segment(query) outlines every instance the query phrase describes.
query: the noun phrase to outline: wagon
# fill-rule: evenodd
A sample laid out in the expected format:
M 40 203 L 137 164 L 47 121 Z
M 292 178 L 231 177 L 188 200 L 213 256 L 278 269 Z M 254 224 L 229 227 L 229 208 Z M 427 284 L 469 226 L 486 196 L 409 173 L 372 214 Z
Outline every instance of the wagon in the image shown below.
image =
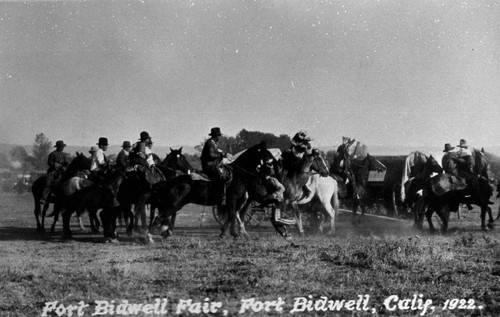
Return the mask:
M 364 202 L 368 213 L 400 218 L 401 217 L 406 217 L 408 213 L 401 194 L 402 188 L 401 184 L 405 167 L 406 156 L 373 156 L 386 166 L 387 170 L 383 172 L 371 171 L 370 172 L 366 188 L 367 192 L 366 198 Z

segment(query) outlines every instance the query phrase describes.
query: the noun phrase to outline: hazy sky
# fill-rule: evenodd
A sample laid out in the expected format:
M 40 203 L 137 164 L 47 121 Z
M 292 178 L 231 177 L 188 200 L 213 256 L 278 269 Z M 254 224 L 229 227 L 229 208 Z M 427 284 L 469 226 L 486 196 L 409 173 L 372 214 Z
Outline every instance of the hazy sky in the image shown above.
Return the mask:
M 72 145 L 93 145 L 100 136 L 108 137 L 111 144 L 120 144 L 124 140 L 137 140 L 141 131 L 148 130 L 159 145 L 199 144 L 214 126 L 220 126 L 224 134 L 233 136 L 242 129 L 290 135 L 301 129 L 308 131 L 318 147 L 339 144 L 343 135 L 353 137 L 368 145 L 442 146 L 446 142 L 457 143 L 460 138 L 466 138 L 471 144 L 483 146 L 500 144 L 500 1 L 360 1 L 297 0 L 121 1 L 56 1 L 0 2 L 0 142 L 32 144 L 36 133 L 42 132 L 54 142 L 59 138 Z

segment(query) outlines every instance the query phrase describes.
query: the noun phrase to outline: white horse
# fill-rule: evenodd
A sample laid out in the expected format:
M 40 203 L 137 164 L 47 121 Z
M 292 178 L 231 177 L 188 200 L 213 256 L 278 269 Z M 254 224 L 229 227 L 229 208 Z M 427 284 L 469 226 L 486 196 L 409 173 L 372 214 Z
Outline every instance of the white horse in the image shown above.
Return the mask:
M 294 158 L 292 153 L 287 153 L 284 158 L 282 175 L 281 180 L 285 188 L 285 199 L 284 206 L 291 205 L 296 219 L 299 232 L 302 235 L 304 231 L 302 223 L 302 214 L 300 206 L 310 202 L 315 199 L 320 203 L 323 212 L 329 218 L 330 226 L 328 233 L 332 234 L 335 232 L 336 212 L 339 208 L 338 189 L 338 183 L 329 174 L 328 167 L 318 153 L 307 155 L 300 159 Z M 319 229 L 323 230 L 321 221 Z

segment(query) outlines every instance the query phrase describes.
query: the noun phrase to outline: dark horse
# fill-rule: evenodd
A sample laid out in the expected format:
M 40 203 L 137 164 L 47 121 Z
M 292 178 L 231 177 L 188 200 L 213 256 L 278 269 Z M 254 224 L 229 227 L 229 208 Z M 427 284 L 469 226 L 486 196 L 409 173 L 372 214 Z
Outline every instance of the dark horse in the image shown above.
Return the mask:
M 432 214 L 436 211 L 442 222 L 442 231 L 446 232 L 448 228 L 449 214 L 450 211 L 457 211 L 461 203 L 470 202 L 480 207 L 481 211 L 481 228 L 484 230 L 488 228 L 492 228 L 494 220 L 489 205 L 489 200 L 492 194 L 492 189 L 487 179 L 479 176 L 479 190 L 477 195 L 473 194 L 469 200 L 465 202 L 465 195 L 468 191 L 468 188 L 460 190 L 456 190 L 452 189 L 447 191 L 441 195 L 437 195 L 432 185 L 438 183 L 440 175 L 431 177 L 432 173 L 439 165 L 431 155 L 425 165 L 424 169 L 421 174 L 424 183 L 422 199 L 415 211 L 421 215 L 425 212 L 431 232 L 435 231 L 432 221 Z M 486 212 L 489 216 L 489 222 L 488 227 L 486 224 Z M 421 223 L 416 225 L 421 228 Z
M 262 163 L 273 157 L 271 153 L 267 150 L 264 141 L 248 149 L 229 165 L 232 171 L 232 178 L 226 189 L 226 205 L 221 205 L 221 198 L 219 186 L 213 186 L 211 182 L 200 180 L 194 180 L 191 175 L 185 175 L 179 176 L 169 181 L 158 184 L 158 195 L 157 199 L 159 214 L 154 224 L 161 224 L 163 236 L 168 229 L 169 218 L 188 203 L 209 206 L 217 205 L 226 218 L 221 228 L 221 237 L 226 235 L 229 224 L 231 235 L 236 238 L 239 234 L 236 229 L 237 213 L 247 200 L 247 193 L 249 200 L 253 200 L 261 202 L 263 198 L 256 191 L 256 187 L 259 177 L 256 170 Z
M 387 168 L 378 160 L 373 156 L 367 154 L 366 158 L 353 160 L 351 165 L 355 180 L 353 185 L 354 189 L 350 198 L 352 201 L 352 210 L 355 217 L 358 207 L 361 209 L 362 216 L 364 215 L 367 206 L 372 206 L 374 202 L 373 200 L 373 196 L 368 185 L 370 174 L 371 171 L 386 172 Z
M 44 225 L 45 221 L 46 213 L 49 207 L 50 203 L 54 203 L 54 219 L 50 231 L 53 235 L 61 210 L 61 203 L 51 195 L 44 204 L 42 209 L 41 206 L 41 200 L 46 184 L 46 175 L 43 175 L 35 180 L 32 186 L 32 192 L 34 199 L 35 207 L 34 212 L 37 223 L 37 230 L 42 234 L 46 233 Z M 90 169 L 90 159 L 83 154 L 77 152 L 75 158 L 70 163 L 66 169 L 62 174 L 61 177 L 54 186 L 56 188 L 60 185 L 71 179 L 71 178 L 80 174 L 84 171 Z M 93 219 L 89 212 L 89 217 L 91 217 L 91 224 L 95 223 L 98 227 L 98 222 L 97 218 Z

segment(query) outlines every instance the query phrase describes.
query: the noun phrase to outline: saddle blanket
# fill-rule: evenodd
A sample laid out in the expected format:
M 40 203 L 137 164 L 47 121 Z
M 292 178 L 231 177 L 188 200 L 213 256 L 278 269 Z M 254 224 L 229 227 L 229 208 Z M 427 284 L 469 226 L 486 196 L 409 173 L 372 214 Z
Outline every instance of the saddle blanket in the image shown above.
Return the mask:
M 459 177 L 449 174 L 441 174 L 436 176 L 431 179 L 431 187 L 433 191 L 437 196 L 441 196 L 450 191 L 455 190 L 462 190 L 466 188 L 467 184 L 465 178 Z

